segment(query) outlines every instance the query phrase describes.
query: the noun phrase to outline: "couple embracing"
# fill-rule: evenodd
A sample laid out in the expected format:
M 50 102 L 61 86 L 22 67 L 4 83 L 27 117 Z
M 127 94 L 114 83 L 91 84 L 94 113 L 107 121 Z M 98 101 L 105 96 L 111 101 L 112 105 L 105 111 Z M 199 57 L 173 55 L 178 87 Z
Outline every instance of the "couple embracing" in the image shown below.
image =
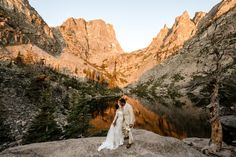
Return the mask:
M 108 132 L 106 139 L 98 149 L 98 151 L 101 151 L 103 149 L 115 149 L 124 144 L 124 139 L 129 139 L 129 141 L 126 147 L 126 148 L 130 148 L 133 142 L 133 140 L 132 129 L 134 125 L 135 119 L 133 108 L 130 104 L 128 104 L 124 98 L 122 98 L 118 100 L 118 104 L 116 106 L 116 113 L 113 121 Z

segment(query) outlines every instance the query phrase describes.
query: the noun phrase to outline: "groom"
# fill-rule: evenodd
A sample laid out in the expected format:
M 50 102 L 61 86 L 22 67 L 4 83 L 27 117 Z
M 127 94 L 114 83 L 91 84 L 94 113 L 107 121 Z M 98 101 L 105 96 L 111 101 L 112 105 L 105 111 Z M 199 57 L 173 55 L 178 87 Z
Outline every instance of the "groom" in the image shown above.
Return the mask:
M 133 107 L 129 104 L 125 102 L 127 101 L 123 98 L 122 97 L 119 101 L 119 102 L 123 109 L 124 117 L 123 125 L 124 135 L 125 135 L 124 137 L 129 139 L 129 143 L 127 144 L 126 148 L 130 148 L 133 142 L 132 128 L 134 127 L 135 117 L 133 110 Z

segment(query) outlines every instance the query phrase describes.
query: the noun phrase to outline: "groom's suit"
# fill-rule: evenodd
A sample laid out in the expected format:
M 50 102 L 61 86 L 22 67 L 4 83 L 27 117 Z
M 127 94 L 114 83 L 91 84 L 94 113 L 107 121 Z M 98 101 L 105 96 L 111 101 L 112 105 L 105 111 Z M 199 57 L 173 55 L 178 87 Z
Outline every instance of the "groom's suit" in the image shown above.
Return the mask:
M 132 125 L 134 126 L 135 121 L 135 117 L 134 113 L 133 108 L 130 104 L 126 103 L 123 109 L 124 116 L 124 120 L 123 125 L 125 131 L 125 135 L 126 137 L 129 136 L 129 144 L 133 143 L 132 129 L 133 128 L 129 126 Z

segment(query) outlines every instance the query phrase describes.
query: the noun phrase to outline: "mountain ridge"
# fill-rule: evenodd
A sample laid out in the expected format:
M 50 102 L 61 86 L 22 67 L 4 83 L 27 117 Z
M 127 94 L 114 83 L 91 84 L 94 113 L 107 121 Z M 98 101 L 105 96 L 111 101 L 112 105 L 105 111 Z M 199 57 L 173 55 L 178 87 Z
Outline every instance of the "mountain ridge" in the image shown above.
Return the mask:
M 163 61 L 162 63 L 155 66 L 140 77 L 136 83 L 130 85 L 127 89 L 129 94 L 135 93 L 144 92 L 153 93 L 148 96 L 143 95 L 143 99 L 156 100 L 158 104 L 165 104 L 171 106 L 179 105 L 186 109 L 189 106 L 204 106 L 208 104 L 211 91 L 211 81 L 213 78 L 213 74 L 215 63 L 214 49 L 217 49 L 221 53 L 225 52 L 221 63 L 222 68 L 225 68 L 223 74 L 224 78 L 221 83 L 221 90 L 222 102 L 219 102 L 224 106 L 228 101 L 232 105 L 235 100 L 233 94 L 235 90 L 233 78 L 235 78 L 235 47 L 236 43 L 234 38 L 235 32 L 235 22 L 234 17 L 236 13 L 236 2 L 232 1 L 234 5 L 230 7 L 222 7 L 224 8 L 228 8 L 222 16 L 218 18 L 214 18 L 218 15 L 215 10 L 221 11 L 222 4 L 230 1 L 221 1 L 223 2 L 213 9 L 215 13 L 213 15 L 211 10 L 209 14 L 205 14 L 207 19 L 212 18 L 212 23 L 205 23 L 207 26 L 199 25 L 199 31 L 197 31 L 195 36 L 186 42 L 182 49 L 181 49 L 173 56 Z M 201 31 L 204 26 L 205 30 Z M 229 82 L 232 82 L 231 86 Z
M 115 32 L 111 24 L 106 24 L 102 19 L 87 21 L 81 19 L 69 18 L 59 26 L 50 28 L 44 23 L 46 30 L 50 30 L 48 34 L 53 37 L 52 41 L 57 44 L 53 47 L 60 49 L 59 57 L 62 62 L 71 61 L 74 65 L 71 64 L 66 68 L 70 70 L 71 75 L 81 77 L 87 77 L 86 71 L 90 70 L 91 71 L 107 82 L 111 82 L 112 86 L 117 86 L 124 87 L 138 79 L 145 72 L 161 62 L 170 56 L 175 55 L 177 51 L 183 47 L 184 43 L 192 37 L 199 29 L 203 25 L 201 21 L 205 19 L 206 14 L 202 12 L 196 12 L 195 16 L 191 19 L 187 11 L 184 11 L 181 16 L 176 17 L 173 27 L 169 28 L 165 25 L 164 26 L 153 40 L 146 48 L 132 52 L 128 54 L 123 51 L 115 36 Z M 232 1 L 223 1 L 219 4 L 220 11 L 216 11 L 217 17 L 225 13 L 229 8 L 233 6 L 234 2 Z M 35 44 L 46 51 L 52 46 L 40 46 L 43 42 L 41 44 L 37 44 L 37 40 L 30 43 Z M 55 67 L 66 67 L 63 65 L 57 65 L 54 63 L 48 62 Z M 27 41 L 18 43 L 26 44 L 30 42 Z M 12 0 L 7 0 L 9 4 L 13 3 Z M 78 66 L 79 68 L 77 75 L 75 72 Z M 27 1 L 18 1 L 23 3 Z M 38 17 L 41 21 L 44 19 Z M 98 79 L 90 77 L 89 79 Z M 59 68 L 62 72 L 63 69 Z

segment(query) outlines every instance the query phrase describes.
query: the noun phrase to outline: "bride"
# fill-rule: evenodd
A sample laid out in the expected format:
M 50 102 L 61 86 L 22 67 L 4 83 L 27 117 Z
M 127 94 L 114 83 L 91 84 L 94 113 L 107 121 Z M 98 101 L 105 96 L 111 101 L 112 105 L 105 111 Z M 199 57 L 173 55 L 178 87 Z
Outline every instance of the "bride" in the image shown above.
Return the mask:
M 117 104 L 116 105 L 116 113 L 113 121 L 108 132 L 106 139 L 102 144 L 103 145 L 99 146 L 98 151 L 100 151 L 105 148 L 108 149 L 115 149 L 119 147 L 121 145 L 123 145 L 124 141 L 124 136 L 122 132 L 123 116 L 123 110 L 121 106 Z

